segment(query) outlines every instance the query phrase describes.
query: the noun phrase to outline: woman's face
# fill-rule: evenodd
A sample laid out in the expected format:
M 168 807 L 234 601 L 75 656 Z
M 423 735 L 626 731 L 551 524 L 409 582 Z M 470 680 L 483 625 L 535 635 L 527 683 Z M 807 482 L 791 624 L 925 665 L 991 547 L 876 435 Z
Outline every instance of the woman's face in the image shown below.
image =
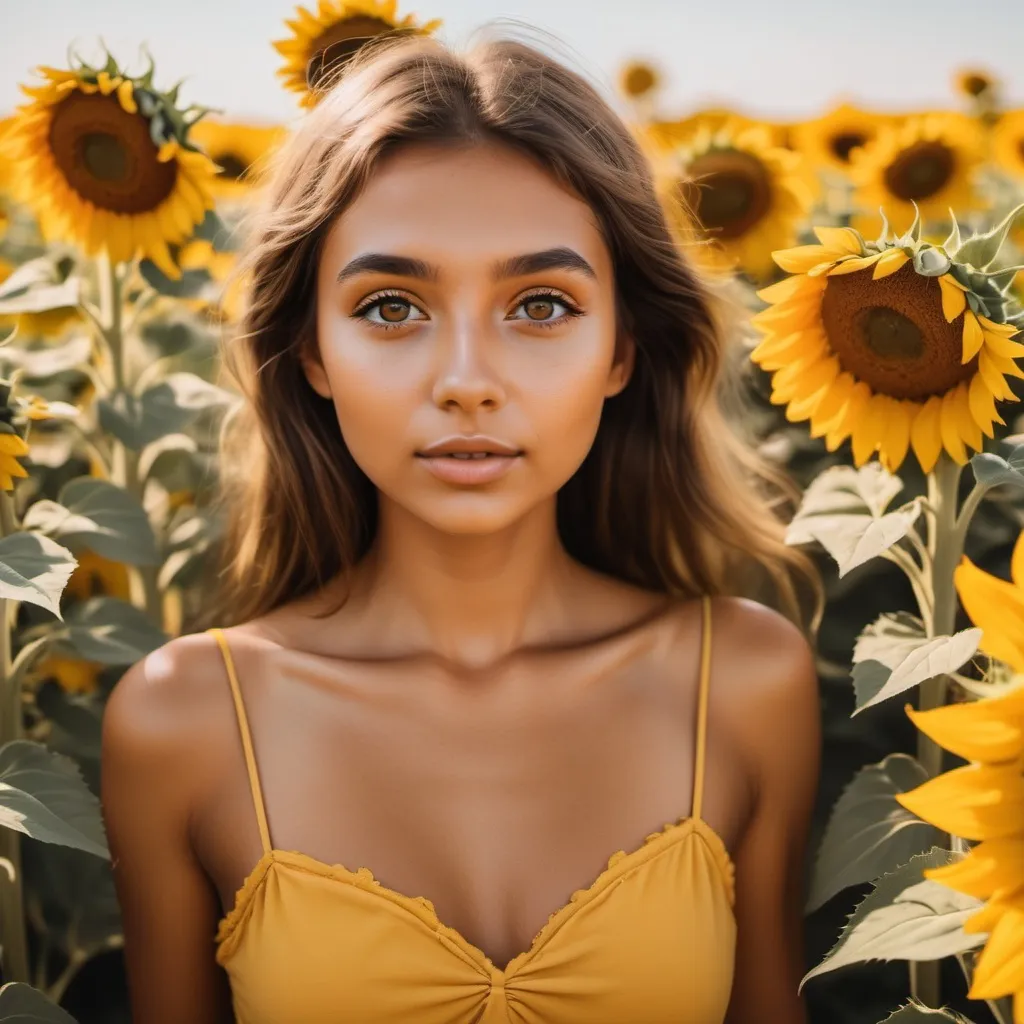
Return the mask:
M 612 260 L 590 209 L 524 156 L 496 143 L 465 148 L 418 145 L 399 149 L 375 170 L 366 189 L 329 230 L 318 269 L 316 322 L 319 358 L 304 358 L 304 370 L 315 391 L 333 401 L 344 440 L 360 466 L 386 499 L 444 532 L 481 534 L 508 526 L 553 497 L 581 463 L 594 442 L 604 400 L 626 386 L 633 346 L 617 336 Z

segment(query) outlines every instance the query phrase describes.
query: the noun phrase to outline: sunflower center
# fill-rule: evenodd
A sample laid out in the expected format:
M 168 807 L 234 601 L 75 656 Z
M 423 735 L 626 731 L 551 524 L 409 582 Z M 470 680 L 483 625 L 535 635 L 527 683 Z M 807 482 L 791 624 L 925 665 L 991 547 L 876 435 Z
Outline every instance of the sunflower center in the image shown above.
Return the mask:
M 307 82 L 310 88 L 315 88 L 328 74 L 336 71 L 351 59 L 361 46 L 370 39 L 393 30 L 395 26 L 383 19 L 370 15 L 356 15 L 339 21 L 328 28 L 315 39 L 310 47 L 311 56 L 307 65 Z
M 762 163 L 752 155 L 735 149 L 704 154 L 693 161 L 688 169 L 689 179 L 682 184 L 684 196 L 689 206 L 693 208 L 704 230 L 720 239 L 734 239 L 742 236 L 761 220 L 769 209 L 771 195 L 767 173 Z
M 177 166 L 174 160 L 161 163 L 157 158 L 158 151 L 150 136 L 149 123 L 144 116 L 125 112 L 115 96 L 72 92 L 54 108 L 48 136 L 48 141 L 54 161 L 68 184 L 81 198 L 98 207 L 119 214 L 139 214 L 155 210 L 173 191 L 177 178 Z
M 833 135 L 829 141 L 829 147 L 834 156 L 844 162 L 849 162 L 852 150 L 866 143 L 867 137 L 865 133 L 853 131 L 845 131 Z
M 962 365 L 962 316 L 948 324 L 942 311 L 941 291 L 937 279 L 922 277 L 908 264 L 895 273 L 875 281 L 870 268 L 851 274 L 828 277 L 822 304 L 822 321 L 830 346 L 843 369 L 869 385 L 873 392 L 899 399 L 923 400 L 932 395 L 940 395 L 976 373 L 977 357 Z
M 955 164 L 954 152 L 942 142 L 931 140 L 916 142 L 901 152 L 885 170 L 885 184 L 890 192 L 905 202 L 921 200 L 932 196 L 945 186 L 953 175 Z
M 87 134 L 82 140 L 82 157 L 88 171 L 101 181 L 122 181 L 126 174 L 128 162 L 124 147 L 116 136 L 102 132 Z
M 240 180 L 246 173 L 249 165 L 237 154 L 228 152 L 217 156 L 214 160 L 220 168 L 219 177 L 223 179 Z
M 964 77 L 962 84 L 963 90 L 969 95 L 975 97 L 979 96 L 988 90 L 990 86 L 990 80 L 980 75 L 970 74 Z

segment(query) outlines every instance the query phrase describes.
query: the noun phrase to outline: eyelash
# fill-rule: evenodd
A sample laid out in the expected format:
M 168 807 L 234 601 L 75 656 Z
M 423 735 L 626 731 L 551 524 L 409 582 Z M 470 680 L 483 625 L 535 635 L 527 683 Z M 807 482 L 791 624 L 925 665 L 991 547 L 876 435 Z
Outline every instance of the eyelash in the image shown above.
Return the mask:
M 551 299 L 565 307 L 566 313 L 547 321 L 526 319 L 531 325 L 545 328 L 551 328 L 562 325 L 566 320 L 582 315 L 583 310 L 562 293 L 551 289 L 542 289 L 537 291 L 528 293 L 521 297 L 514 308 L 518 308 L 531 299 L 542 298 Z M 406 326 L 412 321 L 405 321 L 393 323 L 384 323 L 367 320 L 365 315 L 372 309 L 388 299 L 397 299 L 407 302 L 412 306 L 417 306 L 405 295 L 396 291 L 380 291 L 372 295 L 350 314 L 352 318 L 361 319 L 374 328 L 387 331 Z

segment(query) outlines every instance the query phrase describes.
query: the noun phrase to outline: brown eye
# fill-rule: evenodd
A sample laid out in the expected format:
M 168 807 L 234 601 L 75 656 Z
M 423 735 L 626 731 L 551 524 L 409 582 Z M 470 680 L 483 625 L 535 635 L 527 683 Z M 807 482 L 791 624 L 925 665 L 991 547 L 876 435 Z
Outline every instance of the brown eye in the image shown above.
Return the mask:
M 550 319 L 554 313 L 555 303 L 551 298 L 541 296 L 533 298 L 527 299 L 523 305 L 528 317 L 534 320 L 543 320 Z
M 384 300 L 379 303 L 380 315 L 383 320 L 390 323 L 396 323 L 401 322 L 408 318 L 410 311 L 411 304 L 401 299 L 393 298 Z
M 402 326 L 429 319 L 412 301 L 399 295 L 386 295 L 374 299 L 351 315 L 378 328 L 384 328 Z

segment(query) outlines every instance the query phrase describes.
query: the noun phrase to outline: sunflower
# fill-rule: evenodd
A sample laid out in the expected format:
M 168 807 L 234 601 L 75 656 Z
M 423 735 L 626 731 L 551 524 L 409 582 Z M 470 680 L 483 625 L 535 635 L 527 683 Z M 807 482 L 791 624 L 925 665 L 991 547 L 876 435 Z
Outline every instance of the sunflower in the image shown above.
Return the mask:
M 997 80 L 990 74 L 983 70 L 975 68 L 965 68 L 958 71 L 954 77 L 954 88 L 957 93 L 971 99 L 976 99 L 992 92 L 998 85 Z
M 699 110 L 680 119 L 670 121 L 652 120 L 643 126 L 640 142 L 655 153 L 662 153 L 690 143 L 701 131 L 717 132 L 727 126 L 731 131 L 759 127 L 770 135 L 772 145 L 785 146 L 790 126 L 758 121 L 738 112 L 725 108 L 710 107 Z
M 840 172 L 848 172 L 853 151 L 872 141 L 882 125 L 889 123 L 892 119 L 846 104 L 841 104 L 819 118 L 793 126 L 792 134 L 796 148 L 803 153 L 814 166 Z
M 820 243 L 776 252 L 775 261 L 792 276 L 757 293 L 771 306 L 752 318 L 766 336 L 750 353 L 753 361 L 772 374 L 772 404 L 786 404 L 786 418 L 792 422 L 809 420 L 811 437 L 823 436 L 829 452 L 850 437 L 855 466 L 860 467 L 877 451 L 882 465 L 895 473 L 911 447 L 925 472 L 932 470 L 943 447 L 960 466 L 967 462 L 967 446 L 981 451 L 983 435 L 994 437 L 993 423 L 1004 424 L 994 406 L 997 400 L 1017 401 L 1007 377 L 1024 377 L 1016 360 L 1024 355 L 1024 344 L 1015 340 L 1020 309 L 1008 294 L 1015 270 L 990 271 L 1013 214 L 991 233 L 961 242 L 957 225 L 942 247 L 921 240 L 919 219 L 907 234 L 868 243 L 852 228 L 815 228 Z
M 218 166 L 219 170 L 210 190 L 215 197 L 226 199 L 242 198 L 251 191 L 263 168 L 264 162 L 285 137 L 285 130 L 278 126 L 262 126 L 214 121 L 203 119 L 191 128 L 191 137 Z
M 318 99 L 318 87 L 330 73 L 344 65 L 367 40 L 392 32 L 430 34 L 442 23 L 436 19 L 419 26 L 413 15 L 397 18 L 397 0 L 319 0 L 315 13 L 301 6 L 296 9 L 294 19 L 285 22 L 291 33 L 288 38 L 274 42 L 273 46 L 286 61 L 277 73 L 288 90 L 299 93 L 301 106 L 313 107 Z
M 992 153 L 995 161 L 1012 174 L 1018 177 L 1024 177 L 1024 108 L 1004 113 L 995 125 L 992 134 Z
M 150 258 L 167 276 L 179 277 L 167 246 L 187 239 L 213 205 L 210 188 L 217 167 L 188 140 L 188 123 L 175 105 L 175 95 L 157 93 L 151 83 L 152 69 L 141 77 L 128 77 L 111 58 L 101 71 L 82 64 L 69 70 L 40 67 L 45 85 L 22 88 L 32 101 L 18 109 L 3 136 L 7 154 L 17 167 L 17 191 L 35 213 L 45 236 L 75 242 L 89 255 L 106 251 L 113 262 L 124 262 L 139 256 Z
M 713 268 L 738 268 L 757 280 L 768 276 L 772 270 L 771 250 L 794 243 L 798 227 L 813 201 L 814 191 L 801 156 L 773 144 L 769 127 L 743 127 L 732 121 L 713 131 L 706 122 L 686 141 L 665 149 L 659 158 L 659 189 L 675 225 L 684 236 L 694 237 L 702 243 L 695 248 L 700 260 Z
M 975 121 L 961 114 L 943 113 L 912 117 L 899 124 L 881 127 L 874 139 L 851 153 L 850 175 L 857 188 L 855 197 L 864 212 L 853 225 L 865 233 L 875 233 L 881 224 L 873 212 L 883 206 L 895 227 L 905 229 L 919 213 L 926 221 L 946 220 L 950 209 L 961 212 L 978 206 L 971 178 L 984 161 L 983 136 Z
M 906 711 L 918 728 L 940 746 L 972 763 L 945 773 L 908 792 L 896 795 L 898 802 L 919 817 L 959 837 L 975 842 L 964 857 L 946 866 L 925 871 L 925 876 L 987 903 L 963 924 L 967 933 L 988 933 L 987 942 L 975 965 L 969 998 L 990 999 L 1014 996 L 1014 1022 L 1024 1024 L 1024 688 L 1017 679 L 1008 694 L 916 713 L 909 705 Z M 1011 558 L 1011 583 L 987 574 L 964 556 L 953 574 L 958 595 L 971 620 L 982 629 L 981 651 L 1010 665 L 1017 674 L 1024 673 L 1024 531 L 1017 538 Z
M 657 89 L 660 84 L 660 76 L 655 68 L 647 62 L 637 60 L 627 62 L 622 68 L 619 75 L 619 87 L 621 92 L 630 99 L 637 99 L 645 96 Z

